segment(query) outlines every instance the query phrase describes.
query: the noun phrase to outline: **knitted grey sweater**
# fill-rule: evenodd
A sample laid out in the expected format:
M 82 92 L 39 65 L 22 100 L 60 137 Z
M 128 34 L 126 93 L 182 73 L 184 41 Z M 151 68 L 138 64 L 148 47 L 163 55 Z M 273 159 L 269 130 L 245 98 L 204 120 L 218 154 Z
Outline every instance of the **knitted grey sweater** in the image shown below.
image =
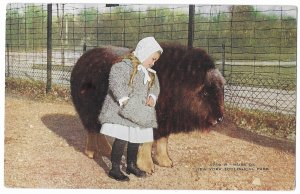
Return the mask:
M 150 128 L 157 128 L 157 123 L 155 109 L 154 107 L 150 107 L 145 104 L 149 94 L 154 94 L 158 98 L 160 88 L 157 75 L 155 75 L 155 82 L 148 92 L 148 84 L 144 84 L 143 81 L 144 75 L 142 71 L 138 71 L 134 78 L 132 86 L 128 85 L 133 66 L 129 59 L 125 59 L 120 62 L 113 65 L 110 72 L 109 79 L 109 84 L 108 93 L 106 97 L 101 111 L 99 116 L 99 120 L 101 124 L 107 123 L 118 124 L 127 126 L 131 127 Z M 119 106 L 118 100 L 124 97 L 129 97 L 128 102 L 123 106 Z

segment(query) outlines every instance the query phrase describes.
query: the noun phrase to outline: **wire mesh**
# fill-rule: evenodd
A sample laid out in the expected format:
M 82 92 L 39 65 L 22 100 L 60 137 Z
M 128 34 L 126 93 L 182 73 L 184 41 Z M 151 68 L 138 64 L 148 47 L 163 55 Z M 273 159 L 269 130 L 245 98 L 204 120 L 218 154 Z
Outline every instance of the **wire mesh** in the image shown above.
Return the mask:
M 196 5 L 195 10 L 192 42 L 194 47 L 201 47 L 207 50 L 215 59 L 218 67 L 226 78 L 225 95 L 225 102 L 230 105 L 243 108 L 295 115 L 296 111 L 296 60 L 297 8 L 292 6 L 218 5 Z M 188 28 L 189 22 L 189 5 L 138 5 L 132 4 L 128 5 L 84 4 L 52 4 L 52 83 L 68 86 L 71 72 L 73 66 L 86 49 L 97 47 L 109 46 L 133 48 L 140 39 L 147 36 L 154 36 L 159 42 L 178 42 L 186 46 L 189 38 Z M 47 71 L 47 4 L 8 4 L 6 20 L 6 56 L 5 73 L 6 77 L 17 77 L 29 79 L 46 81 Z

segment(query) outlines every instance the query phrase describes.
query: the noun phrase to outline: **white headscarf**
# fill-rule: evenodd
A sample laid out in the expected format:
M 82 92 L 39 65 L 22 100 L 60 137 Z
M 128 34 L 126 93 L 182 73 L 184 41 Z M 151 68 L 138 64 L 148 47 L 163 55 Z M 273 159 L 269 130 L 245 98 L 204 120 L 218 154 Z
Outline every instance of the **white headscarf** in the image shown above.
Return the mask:
M 163 52 L 163 50 L 154 37 L 146 37 L 139 41 L 139 42 L 136 47 L 135 51 L 133 51 L 133 53 L 139 60 L 142 63 L 152 54 L 157 51 Z

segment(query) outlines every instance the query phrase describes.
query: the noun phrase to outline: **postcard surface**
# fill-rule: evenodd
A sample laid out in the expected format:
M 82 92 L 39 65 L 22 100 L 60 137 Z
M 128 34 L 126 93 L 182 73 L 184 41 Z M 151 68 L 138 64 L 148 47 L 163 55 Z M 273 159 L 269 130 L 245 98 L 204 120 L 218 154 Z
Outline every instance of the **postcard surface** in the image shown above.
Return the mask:
M 257 5 L 176 5 L 106 4 L 45 4 L 11 3 L 6 6 L 5 95 L 4 165 L 4 187 L 9 188 L 41 188 L 103 189 L 228 190 L 294 190 L 296 178 L 296 110 L 297 6 Z

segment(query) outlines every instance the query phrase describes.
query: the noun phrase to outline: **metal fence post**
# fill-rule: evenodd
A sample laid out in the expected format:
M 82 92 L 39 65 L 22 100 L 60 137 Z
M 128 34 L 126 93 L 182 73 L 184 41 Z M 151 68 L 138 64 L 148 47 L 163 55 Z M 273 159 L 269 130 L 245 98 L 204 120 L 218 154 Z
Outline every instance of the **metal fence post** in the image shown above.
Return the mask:
M 46 89 L 46 93 L 48 93 L 51 91 L 52 83 L 52 4 L 48 4 L 47 7 L 47 78 Z
M 85 42 L 83 45 L 83 52 L 86 52 L 87 48 L 87 46 Z
M 222 74 L 224 78 L 225 76 L 225 45 L 223 42 L 222 47 Z
M 195 5 L 189 5 L 189 17 L 188 32 L 188 49 L 194 48 L 193 47 L 194 31 L 194 24 L 195 16 L 194 18 L 195 14 Z

